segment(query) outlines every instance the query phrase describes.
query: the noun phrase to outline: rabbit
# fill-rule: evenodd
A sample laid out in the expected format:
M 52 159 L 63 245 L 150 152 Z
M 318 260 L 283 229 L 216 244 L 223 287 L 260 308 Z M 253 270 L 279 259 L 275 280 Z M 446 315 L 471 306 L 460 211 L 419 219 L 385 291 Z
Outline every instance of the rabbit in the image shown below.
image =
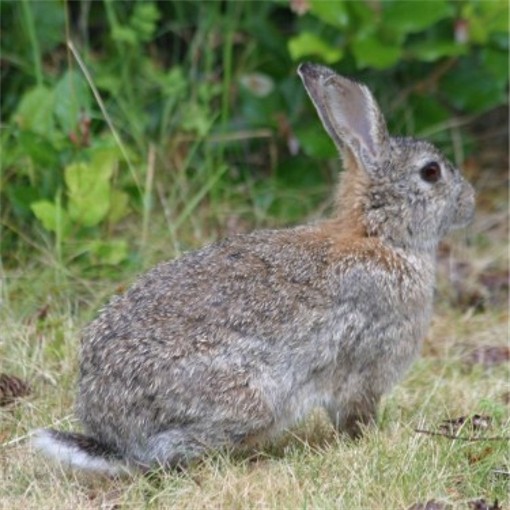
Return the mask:
M 357 438 L 375 419 L 380 398 L 401 378 L 419 352 L 431 318 L 437 244 L 451 229 L 468 225 L 474 214 L 474 189 L 432 144 L 407 137 L 389 137 L 384 117 L 368 87 L 318 64 L 302 63 L 297 70 L 325 128 L 342 155 L 344 166 L 331 217 L 308 225 L 236 235 L 157 266 L 138 279 L 123 295 L 115 296 L 83 332 L 76 412 L 84 428 L 84 434 L 46 429 L 35 432 L 34 445 L 66 466 L 113 476 L 158 468 L 180 468 L 216 449 L 245 450 L 272 440 L 307 416 L 313 408 L 324 407 L 339 432 Z

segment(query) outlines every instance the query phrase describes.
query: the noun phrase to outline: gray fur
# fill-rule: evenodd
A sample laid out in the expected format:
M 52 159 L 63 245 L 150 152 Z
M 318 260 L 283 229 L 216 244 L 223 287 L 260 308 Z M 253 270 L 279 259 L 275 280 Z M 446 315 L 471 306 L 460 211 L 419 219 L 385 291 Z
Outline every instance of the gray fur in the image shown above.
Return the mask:
M 326 128 L 342 152 L 346 168 L 337 195 L 338 208 L 332 218 L 312 225 L 234 236 L 156 267 L 141 277 L 124 295 L 114 297 L 83 333 L 77 411 L 89 441 L 95 441 L 131 466 L 178 465 L 221 447 L 245 448 L 277 436 L 303 418 L 315 407 L 324 406 L 339 430 L 357 436 L 363 426 L 374 419 L 380 397 L 400 379 L 418 353 L 430 320 L 435 274 L 435 251 L 439 241 L 450 229 L 470 222 L 474 208 L 474 190 L 432 144 L 408 138 L 389 138 L 382 114 L 368 89 L 323 67 L 304 63 L 298 70 Z M 429 161 L 439 162 L 443 177 L 436 183 L 424 182 L 419 170 Z M 45 452 L 53 437 L 57 456 L 60 436 L 71 442 L 76 435 L 45 434 Z M 100 454 L 89 449 L 90 458 Z

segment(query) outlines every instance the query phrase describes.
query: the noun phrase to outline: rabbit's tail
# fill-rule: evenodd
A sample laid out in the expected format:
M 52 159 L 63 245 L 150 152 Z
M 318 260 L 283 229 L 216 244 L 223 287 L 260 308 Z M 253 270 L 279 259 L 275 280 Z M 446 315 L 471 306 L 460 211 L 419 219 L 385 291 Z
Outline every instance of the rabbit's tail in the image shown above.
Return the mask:
M 119 476 L 131 473 L 131 469 L 118 453 L 91 437 L 80 433 L 66 432 L 49 429 L 39 429 L 32 435 L 32 442 L 33 446 L 49 457 L 58 462 L 64 467 L 111 476 Z

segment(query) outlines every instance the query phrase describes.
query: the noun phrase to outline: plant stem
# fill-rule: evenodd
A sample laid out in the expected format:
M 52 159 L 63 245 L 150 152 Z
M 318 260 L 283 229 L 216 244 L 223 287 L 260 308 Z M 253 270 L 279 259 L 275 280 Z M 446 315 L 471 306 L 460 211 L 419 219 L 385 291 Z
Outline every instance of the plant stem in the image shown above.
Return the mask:
M 212 190 L 218 181 L 228 169 L 228 166 L 222 165 L 213 173 L 199 190 L 187 203 L 184 209 L 174 222 L 173 227 L 174 231 L 177 231 L 197 207 L 202 199 Z
M 59 285 L 61 282 L 62 270 L 63 266 L 62 259 L 62 249 L 63 231 L 62 208 L 62 190 L 63 189 L 59 188 L 56 195 L 55 200 L 55 206 L 56 204 L 55 213 L 56 214 L 55 221 L 56 226 L 55 233 L 55 251 L 57 259 L 57 263 L 56 280 Z
M 22 6 L 24 18 L 28 34 L 30 40 L 34 64 L 36 81 L 38 86 L 43 86 L 43 78 L 41 56 L 40 48 L 35 29 L 34 21 L 31 9 L 29 4 L 29 0 L 22 0 L 21 4 Z
M 144 254 L 146 247 L 149 229 L 150 215 L 152 207 L 152 197 L 154 177 L 156 152 L 155 146 L 153 144 L 149 144 L 147 167 L 143 201 L 142 233 L 141 238 L 141 250 Z
M 134 182 L 141 197 L 142 196 L 142 192 L 140 184 L 133 165 L 126 149 L 117 131 L 114 126 L 111 118 L 107 111 L 97 88 L 94 83 L 88 70 L 76 49 L 72 41 L 68 41 L 68 47 L 76 60 L 89 85 L 108 126 L 117 144 L 129 169 Z
M 228 23 L 225 33 L 225 37 L 223 47 L 223 68 L 224 72 L 223 77 L 222 107 L 221 114 L 221 126 L 222 132 L 225 132 L 229 114 L 230 91 L 232 79 L 232 67 L 233 31 L 231 23 Z

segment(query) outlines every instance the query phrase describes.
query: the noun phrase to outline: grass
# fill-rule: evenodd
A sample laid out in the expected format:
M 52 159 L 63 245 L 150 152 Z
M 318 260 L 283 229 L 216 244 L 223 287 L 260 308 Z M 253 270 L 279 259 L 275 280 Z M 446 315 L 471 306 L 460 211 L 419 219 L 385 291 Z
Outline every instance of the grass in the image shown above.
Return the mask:
M 14 408 L 2 411 L 3 428 L 2 479 L 0 486 L 0 505 L 4 508 L 115 508 L 194 508 L 406 508 L 415 502 L 436 499 L 456 504 L 459 509 L 466 501 L 482 497 L 507 502 L 507 478 L 495 473 L 496 469 L 508 470 L 507 445 L 504 441 L 461 442 L 439 437 L 416 434 L 415 428 L 434 428 L 441 420 L 477 412 L 494 415 L 496 422 L 490 432 L 491 436 L 510 436 L 510 426 L 501 399 L 507 387 L 508 372 L 505 366 L 488 371 L 465 370 L 459 359 L 426 357 L 415 364 L 407 378 L 384 402 L 379 427 L 371 431 L 358 443 L 351 443 L 335 435 L 320 412 L 313 416 L 303 425 L 257 456 L 240 458 L 224 453 L 207 459 L 184 474 L 161 473 L 152 479 L 141 477 L 119 481 L 96 480 L 62 472 L 34 454 L 23 440 L 31 429 L 50 424 L 69 427 L 76 365 L 75 349 L 77 325 L 65 314 L 48 317 L 55 326 L 40 334 L 39 345 L 49 342 L 62 344 L 61 352 L 32 347 L 33 327 L 16 328 L 13 322 L 7 333 L 13 345 L 10 349 L 10 366 L 24 367 L 20 374 L 28 376 L 34 385 L 34 395 Z M 500 314 L 490 314 L 465 325 L 452 311 L 436 318 L 432 334 L 449 322 L 449 335 L 441 338 L 441 342 L 451 345 L 459 341 L 477 341 L 481 329 L 492 329 L 485 341 L 498 344 L 505 335 L 506 326 Z
M 0 508 L 52 509 L 96 508 L 406 508 L 419 501 L 437 500 L 467 509 L 467 502 L 479 498 L 508 504 L 508 443 L 500 440 L 462 441 L 418 433 L 414 429 L 436 430 L 441 421 L 478 413 L 493 417 L 491 429 L 484 432 L 487 436 L 509 437 L 508 386 L 509 372 L 507 363 L 488 368 L 466 365 L 460 345 L 507 346 L 508 314 L 503 302 L 477 312 L 473 307 L 457 304 L 447 292 L 453 284 L 441 276 L 434 320 L 424 346 L 422 358 L 415 363 L 405 379 L 383 402 L 377 428 L 369 429 L 363 439 L 354 444 L 335 434 L 320 410 L 273 445 L 245 457 L 221 451 L 182 473 L 158 473 L 149 478 L 141 476 L 120 480 L 95 479 L 79 473 L 65 473 L 30 450 L 27 440 L 31 430 L 49 425 L 65 428 L 77 427 L 72 415 L 79 331 L 111 293 L 124 287 L 135 275 L 132 267 L 116 275 L 116 279 L 88 278 L 77 269 L 60 273 L 44 255 L 22 270 L 5 274 L 5 301 L 1 311 L 2 336 L 0 340 L 1 371 L 29 381 L 33 394 L 11 406 L 0 407 Z M 452 252 L 465 261 L 484 260 L 487 266 L 503 268 L 507 263 L 502 236 L 479 231 L 485 225 L 483 212 L 468 237 L 482 240 L 468 245 L 459 236 L 451 242 Z M 165 220 L 155 217 L 149 235 L 149 262 L 170 256 L 164 249 Z M 216 235 L 204 227 L 212 222 L 203 209 L 201 237 L 187 243 L 207 242 Z M 235 202 L 220 213 L 223 220 L 235 211 Z M 474 435 L 466 428 L 461 435 Z M 441 262 L 451 268 L 451 261 Z
M 510 505 L 508 490 L 510 463 L 506 441 L 461 441 L 416 432 L 416 429 L 436 430 L 443 420 L 479 414 L 492 416 L 492 427 L 483 434 L 492 437 L 510 437 L 508 363 L 490 367 L 466 365 L 460 346 L 508 346 L 507 294 L 492 299 L 491 289 L 482 289 L 483 309 L 477 303 L 479 276 L 487 271 L 503 272 L 508 266 L 508 222 L 506 177 L 500 170 L 507 162 L 474 172 L 483 207 L 474 226 L 468 232 L 469 244 L 460 235 L 448 243 L 449 255 L 440 259 L 436 312 L 420 358 L 402 381 L 383 401 L 377 428 L 368 429 L 362 440 L 354 443 L 336 435 L 320 410 L 265 450 L 242 456 L 219 451 L 183 473 L 161 473 L 118 480 L 95 479 L 79 473 L 65 473 L 31 450 L 27 440 L 34 428 L 45 427 L 77 428 L 72 412 L 78 364 L 77 354 L 80 331 L 112 293 L 120 291 L 144 268 L 231 233 L 301 221 L 329 208 L 326 185 L 309 169 L 310 159 L 291 169 L 276 163 L 274 140 L 267 130 L 235 131 L 235 124 L 227 131 L 230 86 L 240 74 L 257 68 L 254 42 L 233 49 L 234 23 L 226 18 L 219 2 L 214 9 L 202 9 L 197 33 L 188 42 L 185 85 L 190 95 L 166 93 L 153 100 L 151 90 L 161 90 L 163 74 L 154 72 L 141 52 L 125 58 L 125 48 L 119 46 L 118 75 L 145 77 L 141 82 L 124 79 L 126 92 L 110 98 L 107 114 L 96 94 L 95 108 L 110 126 L 114 124 L 134 146 L 142 161 L 127 165 L 126 172 L 133 182 L 140 181 L 138 211 L 111 228 L 114 234 L 130 241 L 141 254 L 117 268 L 86 267 L 73 252 L 73 236 L 55 244 L 47 233 L 36 239 L 20 229 L 23 238 L 17 270 L 9 252 L 9 270 L 0 268 L 0 373 L 13 374 L 30 383 L 31 395 L 0 409 L 0 509 L 179 508 L 295 508 L 398 509 L 435 499 L 461 509 L 474 499 L 498 500 L 503 508 Z M 181 140 L 175 117 L 195 104 L 205 109 L 207 120 L 221 128 Z M 28 32 L 36 84 L 44 82 L 40 45 L 31 10 L 35 4 L 23 1 L 22 11 Z M 158 136 L 149 144 L 143 118 L 156 105 L 163 112 Z M 188 35 L 185 3 L 176 3 L 176 19 L 165 30 L 174 30 L 184 40 Z M 247 10 L 247 20 L 254 18 L 259 5 L 233 2 L 226 7 L 234 19 Z M 219 93 L 214 91 L 213 70 L 220 62 L 224 72 Z M 216 62 L 210 44 L 218 33 L 224 33 Z M 114 2 L 105 2 L 110 26 L 116 25 Z M 337 163 L 319 177 L 337 174 Z M 196 76 L 210 78 L 203 86 Z M 465 427 L 462 436 L 474 435 Z M 264 132 L 258 140 L 249 137 Z

